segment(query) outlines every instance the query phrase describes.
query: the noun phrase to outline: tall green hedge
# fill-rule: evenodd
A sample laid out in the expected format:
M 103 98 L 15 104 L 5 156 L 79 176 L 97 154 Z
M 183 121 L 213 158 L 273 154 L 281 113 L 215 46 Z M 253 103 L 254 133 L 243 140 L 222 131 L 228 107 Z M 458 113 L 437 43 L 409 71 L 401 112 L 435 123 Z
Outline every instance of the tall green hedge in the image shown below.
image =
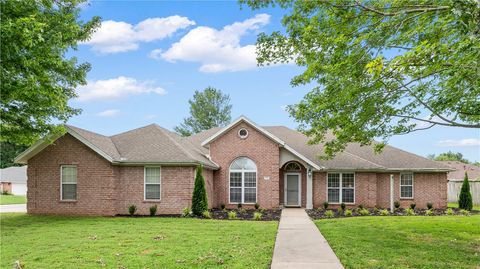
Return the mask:
M 208 210 L 208 200 L 206 191 L 205 186 L 205 182 L 204 178 L 202 174 L 203 170 L 203 166 L 198 166 L 197 169 L 196 173 L 194 189 L 192 197 L 192 213 L 198 216 L 201 216 L 204 211 Z
M 459 208 L 461 209 L 470 210 L 468 211 L 472 210 L 473 206 L 472 197 L 470 192 L 470 188 L 468 178 L 467 172 L 465 172 L 465 175 L 464 180 L 462 185 L 460 194 L 459 199 Z

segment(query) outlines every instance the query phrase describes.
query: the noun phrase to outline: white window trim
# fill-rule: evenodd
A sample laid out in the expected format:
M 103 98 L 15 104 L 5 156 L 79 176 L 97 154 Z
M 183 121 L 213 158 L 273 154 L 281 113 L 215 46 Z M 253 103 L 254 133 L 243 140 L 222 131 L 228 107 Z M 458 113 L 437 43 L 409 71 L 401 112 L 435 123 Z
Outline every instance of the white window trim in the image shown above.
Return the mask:
M 353 188 L 353 203 L 344 203 L 347 205 L 352 205 L 356 204 L 356 176 L 355 172 L 344 172 L 346 171 L 340 172 L 335 172 L 331 171 L 333 172 L 328 172 L 326 176 L 326 201 L 330 204 L 341 204 L 342 202 L 342 191 L 343 187 L 342 184 L 343 174 L 353 174 L 354 183 Z M 338 174 L 340 175 L 339 182 L 339 202 L 332 202 L 328 201 L 328 190 L 331 189 L 338 189 L 336 188 L 329 188 L 328 185 L 328 175 L 330 174 Z
M 230 169 L 229 167 L 228 176 L 228 188 L 229 204 L 238 204 L 238 202 L 232 202 L 231 199 L 231 193 L 230 189 L 232 188 L 230 184 L 230 175 L 232 172 L 235 173 L 241 173 L 241 180 L 242 186 L 240 187 L 232 187 L 235 188 L 241 188 L 241 204 L 256 204 L 258 201 L 258 174 L 257 169 L 253 170 L 239 169 Z M 256 194 L 254 203 L 245 203 L 244 198 L 244 192 L 245 186 L 244 173 L 246 173 L 247 172 L 255 172 L 256 185 L 255 190 L 255 194 Z M 251 160 L 253 163 L 253 160 L 247 157 L 238 157 L 231 162 L 230 166 L 236 160 L 240 158 L 247 158 Z M 251 187 L 246 187 L 249 188 L 253 188 Z
M 301 188 L 302 184 L 302 176 L 301 172 L 286 172 L 284 175 L 284 204 L 286 207 L 290 207 L 301 206 L 302 190 Z M 287 205 L 287 176 L 290 175 L 298 175 L 298 191 L 299 189 L 298 197 L 298 201 L 297 205 Z
M 400 199 L 410 199 L 408 200 L 414 199 L 414 174 L 413 172 L 411 173 L 401 173 L 399 179 L 399 193 Z M 412 196 L 410 197 L 403 197 L 401 192 L 402 186 L 411 186 L 412 188 Z M 402 175 L 411 175 L 412 177 L 412 185 L 402 185 Z
M 78 170 L 77 165 L 60 165 L 60 201 L 77 201 L 78 197 Z M 76 183 L 75 183 L 77 186 L 76 195 L 76 199 L 63 199 L 63 167 L 75 167 L 77 170 L 77 174 Z
M 162 193 L 161 195 L 162 189 L 162 185 L 161 187 L 162 179 L 162 171 L 161 166 L 144 166 L 144 197 L 143 195 L 144 201 L 160 201 L 162 197 Z M 147 199 L 146 196 L 146 184 L 147 186 L 146 179 L 146 169 L 149 168 L 159 168 L 160 183 L 147 183 L 150 185 L 159 185 L 160 189 L 160 192 L 159 199 Z

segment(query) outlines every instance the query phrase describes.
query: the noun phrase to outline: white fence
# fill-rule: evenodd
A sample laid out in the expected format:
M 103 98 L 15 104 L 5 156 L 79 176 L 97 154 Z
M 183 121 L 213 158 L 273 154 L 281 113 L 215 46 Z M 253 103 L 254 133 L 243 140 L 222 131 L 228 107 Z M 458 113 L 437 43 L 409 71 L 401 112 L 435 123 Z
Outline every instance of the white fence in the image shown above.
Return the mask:
M 463 181 L 449 181 L 448 184 L 448 202 L 458 202 L 458 199 Z M 470 191 L 472 195 L 473 203 L 473 204 L 478 205 L 480 205 L 480 181 L 470 181 Z

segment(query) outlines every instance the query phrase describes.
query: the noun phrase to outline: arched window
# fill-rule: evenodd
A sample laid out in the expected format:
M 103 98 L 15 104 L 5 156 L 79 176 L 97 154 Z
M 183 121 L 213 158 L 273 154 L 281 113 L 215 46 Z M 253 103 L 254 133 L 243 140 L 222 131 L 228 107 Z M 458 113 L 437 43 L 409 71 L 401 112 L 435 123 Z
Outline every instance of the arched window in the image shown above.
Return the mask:
M 286 164 L 284 168 L 285 171 L 301 171 L 301 168 L 299 164 L 295 162 L 290 162 Z
M 230 181 L 230 192 L 229 190 L 230 203 L 256 203 L 257 189 L 257 168 L 255 164 L 251 159 L 245 157 L 241 157 L 236 159 L 231 163 L 229 171 Z

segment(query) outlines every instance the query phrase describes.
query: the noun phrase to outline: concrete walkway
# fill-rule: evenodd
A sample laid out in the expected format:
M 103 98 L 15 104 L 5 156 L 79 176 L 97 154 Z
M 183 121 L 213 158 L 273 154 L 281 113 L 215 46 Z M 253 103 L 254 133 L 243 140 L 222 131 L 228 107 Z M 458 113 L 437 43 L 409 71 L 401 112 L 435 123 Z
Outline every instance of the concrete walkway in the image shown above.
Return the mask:
M 271 269 L 296 268 L 307 269 L 311 268 L 334 269 L 342 269 L 344 268 L 335 254 L 315 225 L 309 218 L 304 209 L 294 208 L 283 209 L 281 217 L 273 255 L 272 265 Z
M 15 212 L 27 212 L 26 205 L 27 204 L 14 204 L 10 205 L 0 205 L 0 213 L 5 213 L 10 212 L 8 213 Z

